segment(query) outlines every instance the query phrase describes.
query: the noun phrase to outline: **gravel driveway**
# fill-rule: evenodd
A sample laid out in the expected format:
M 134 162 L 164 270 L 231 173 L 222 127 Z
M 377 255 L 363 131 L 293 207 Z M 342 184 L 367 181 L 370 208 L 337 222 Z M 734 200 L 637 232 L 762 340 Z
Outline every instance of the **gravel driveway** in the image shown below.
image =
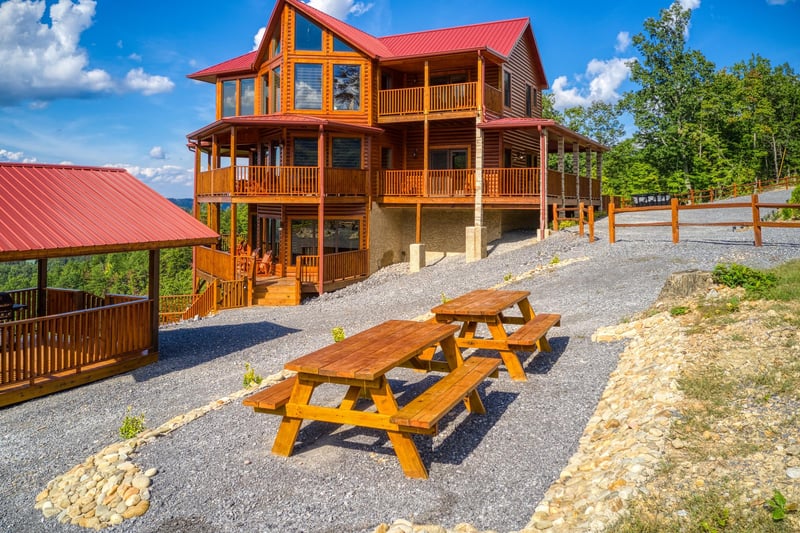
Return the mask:
M 318 423 L 304 424 L 294 455 L 286 459 L 269 453 L 280 418 L 257 414 L 235 401 L 142 448 L 133 460 L 144 469 L 156 467 L 150 510 L 142 517 L 125 523 L 118 529 L 136 532 L 303 531 L 360 532 L 399 518 L 451 527 L 461 522 L 502 532 L 520 529 L 528 522 L 537 503 L 571 456 L 624 345 L 595 343 L 589 339 L 596 328 L 617 323 L 652 305 L 670 272 L 710 268 L 722 261 L 765 267 L 800 257 L 800 230 L 763 229 L 764 247 L 754 248 L 752 232 L 722 227 L 693 227 L 681 231 L 682 242 L 672 245 L 670 228 L 618 228 L 616 245 L 609 245 L 605 219 L 596 226 L 597 241 L 591 244 L 571 231 L 561 231 L 540 244 L 520 232 L 491 245 L 488 259 L 466 265 L 461 255 L 447 257 L 412 275 L 404 265 L 393 265 L 359 284 L 320 297 L 294 308 L 251 308 L 227 311 L 213 317 L 161 330 L 159 362 L 126 374 L 0 410 L 0 531 L 79 531 L 78 527 L 60 525 L 33 508 L 35 496 L 48 481 L 118 439 L 117 432 L 128 405 L 145 414 L 148 428 L 240 389 L 245 361 L 264 376 L 278 372 L 286 361 L 332 342 L 331 329 L 341 325 L 348 336 L 387 319 L 419 317 L 446 297 L 502 283 L 505 275 L 522 276 L 508 287 L 529 290 L 535 311 L 561 313 L 563 326 L 550 331 L 553 352 L 525 359 L 528 382 L 512 382 L 504 371 L 480 389 L 488 415 L 468 417 L 461 408 L 444 419 L 438 437 L 414 437 L 431 476 L 428 480 L 405 479 L 384 432 Z M 392 385 L 395 390 L 411 393 L 431 376 L 400 371 Z M 749 210 L 695 211 L 692 216 L 720 220 L 747 220 Z M 620 215 L 618 221 L 667 219 L 668 212 Z M 788 190 L 760 195 L 765 202 L 786 202 Z

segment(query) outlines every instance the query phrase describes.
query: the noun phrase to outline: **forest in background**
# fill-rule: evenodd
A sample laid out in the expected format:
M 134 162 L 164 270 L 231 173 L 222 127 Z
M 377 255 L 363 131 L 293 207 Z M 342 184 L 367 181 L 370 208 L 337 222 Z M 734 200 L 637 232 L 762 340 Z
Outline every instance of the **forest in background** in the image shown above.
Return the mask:
M 745 185 L 797 173 L 800 168 L 800 78 L 789 64 L 773 66 L 769 60 L 756 54 L 733 65 L 718 68 L 699 51 L 690 49 L 686 41 L 692 13 L 675 2 L 670 8 L 661 10 L 659 18 L 646 19 L 642 31 L 631 39 L 640 57 L 631 64 L 631 81 L 638 86 L 615 104 L 597 102 L 588 107 L 576 107 L 560 111 L 554 109 L 552 94 L 544 93 L 544 115 L 611 148 L 603 157 L 603 193 L 618 196 L 654 192 L 680 193 L 739 184 Z M 147 251 L 48 260 L 48 284 L 53 287 L 84 290 L 100 296 L 110 293 L 147 294 Z M 165 249 L 161 252 L 160 294 L 190 294 L 192 287 L 191 248 Z M 36 287 L 36 262 L 0 263 L 0 291 Z M 231 212 L 224 208 L 220 215 L 221 233 L 229 234 Z M 241 209 L 236 232 L 246 232 L 246 210 Z M 635 131 L 627 138 L 623 119 L 631 118 Z M 191 211 L 191 200 L 172 200 L 187 211 Z M 572 157 L 566 160 L 567 171 L 572 171 Z M 555 168 L 555 157 L 548 163 Z
M 631 39 L 640 57 L 630 64 L 632 81 L 637 89 L 628 92 L 615 104 L 597 102 L 586 108 L 577 107 L 559 111 L 554 109 L 552 94 L 544 94 L 544 115 L 611 148 L 603 157 L 603 193 L 618 196 L 656 192 L 676 194 L 740 184 L 744 185 L 796 174 L 800 171 L 800 78 L 790 64 L 772 65 L 769 59 L 755 54 L 732 65 L 718 68 L 699 51 L 689 48 L 687 41 L 692 13 L 675 1 L 670 8 L 661 10 L 659 18 L 649 18 L 644 22 L 643 31 Z M 627 138 L 623 121 L 632 120 L 635 132 Z M 567 157 L 568 172 L 573 161 Z

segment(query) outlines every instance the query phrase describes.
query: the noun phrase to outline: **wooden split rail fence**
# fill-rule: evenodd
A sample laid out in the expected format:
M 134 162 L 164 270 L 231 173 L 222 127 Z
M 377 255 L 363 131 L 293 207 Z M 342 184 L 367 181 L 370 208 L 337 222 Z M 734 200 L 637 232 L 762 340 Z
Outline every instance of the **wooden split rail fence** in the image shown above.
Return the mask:
M 609 230 L 609 242 L 613 244 L 616 240 L 616 228 L 625 227 L 672 227 L 672 243 L 678 243 L 680 239 L 680 228 L 690 226 L 713 226 L 752 227 L 755 246 L 762 246 L 762 228 L 768 227 L 779 228 L 800 228 L 800 221 L 767 221 L 761 219 L 761 209 L 800 209 L 800 204 L 774 203 L 759 203 L 758 194 L 753 194 L 750 202 L 739 202 L 708 204 L 681 205 L 677 198 L 672 198 L 670 206 L 660 206 L 629 208 L 616 208 L 614 203 L 609 204 L 608 218 Z M 746 220 L 717 221 L 697 223 L 680 221 L 680 211 L 685 211 L 709 209 L 730 209 L 733 208 L 748 208 L 753 215 Z M 656 222 L 620 223 L 616 221 L 616 215 L 623 213 L 658 211 L 667 211 L 668 209 L 671 213 L 670 221 Z
M 560 222 L 563 221 L 574 221 L 578 223 L 579 229 L 579 236 L 583 237 L 585 233 L 584 226 L 588 225 L 588 236 L 589 242 L 594 242 L 594 207 L 591 205 L 587 206 L 581 201 L 578 206 L 560 206 L 553 203 L 552 218 L 552 226 L 554 231 L 558 231 Z M 571 217 L 565 216 L 569 213 L 573 213 Z

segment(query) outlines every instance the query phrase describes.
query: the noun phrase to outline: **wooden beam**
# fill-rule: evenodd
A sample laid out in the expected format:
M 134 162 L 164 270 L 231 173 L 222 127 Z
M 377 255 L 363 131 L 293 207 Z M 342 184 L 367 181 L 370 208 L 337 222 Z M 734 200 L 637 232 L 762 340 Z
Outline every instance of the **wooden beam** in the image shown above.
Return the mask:
M 324 291 L 324 214 L 325 196 L 324 192 L 325 188 L 325 147 L 326 137 L 324 129 L 320 124 L 318 139 L 318 166 L 319 170 L 318 189 L 319 198 L 318 213 L 318 293 L 321 295 Z
M 41 258 L 37 260 L 38 271 L 37 282 L 37 302 L 36 317 L 43 317 L 47 315 L 47 288 L 48 284 L 47 273 L 47 265 L 48 263 L 47 258 Z
M 417 244 L 421 243 L 421 202 L 418 201 L 416 204 L 416 211 L 415 234 L 415 241 Z
M 151 346 L 150 350 L 153 354 L 158 352 L 159 344 L 158 334 L 159 330 L 159 307 L 160 285 L 160 250 L 154 249 L 149 251 L 149 255 L 148 274 L 149 278 L 148 287 L 148 296 L 151 302 Z

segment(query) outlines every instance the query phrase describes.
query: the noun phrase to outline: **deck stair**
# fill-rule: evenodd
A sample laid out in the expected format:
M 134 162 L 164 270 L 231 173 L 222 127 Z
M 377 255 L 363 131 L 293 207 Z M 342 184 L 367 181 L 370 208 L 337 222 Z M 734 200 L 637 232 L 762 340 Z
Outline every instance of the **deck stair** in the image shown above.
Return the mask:
M 253 296 L 253 304 L 267 306 L 289 306 L 300 305 L 301 299 L 300 283 L 295 277 L 272 277 L 267 279 L 259 279 L 256 284 Z

